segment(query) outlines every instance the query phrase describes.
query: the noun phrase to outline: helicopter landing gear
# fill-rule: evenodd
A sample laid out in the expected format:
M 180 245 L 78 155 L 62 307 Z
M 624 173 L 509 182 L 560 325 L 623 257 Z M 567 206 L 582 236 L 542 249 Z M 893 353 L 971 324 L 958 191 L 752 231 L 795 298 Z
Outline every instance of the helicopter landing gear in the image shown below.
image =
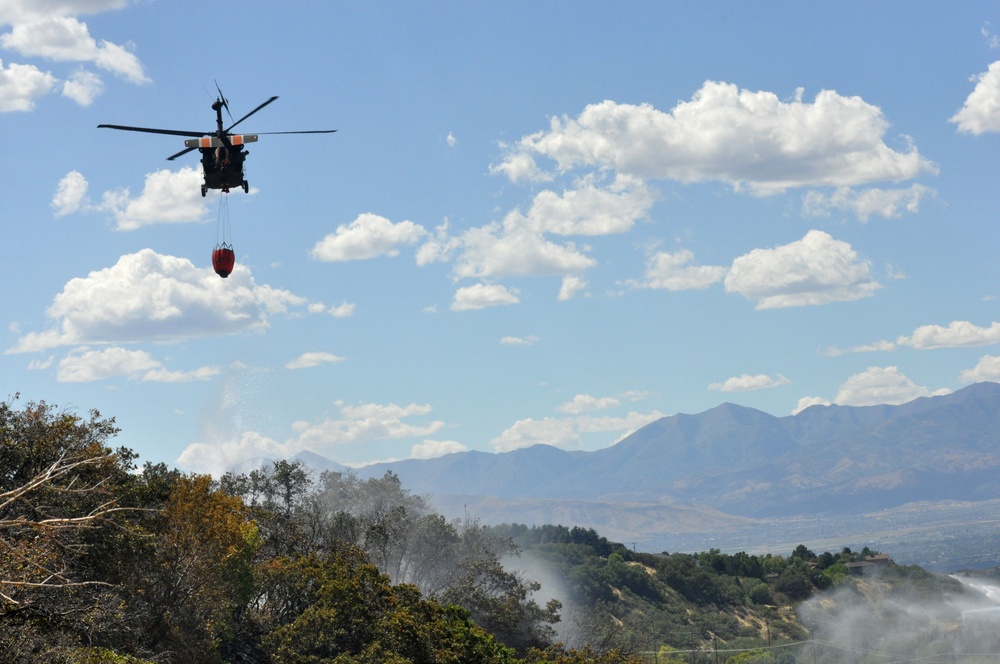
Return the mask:
M 201 188 L 201 196 L 206 198 L 207 188 L 205 185 L 202 185 Z
M 242 186 L 242 187 L 245 193 L 249 193 L 249 186 L 248 181 L 244 180 L 243 179 Z

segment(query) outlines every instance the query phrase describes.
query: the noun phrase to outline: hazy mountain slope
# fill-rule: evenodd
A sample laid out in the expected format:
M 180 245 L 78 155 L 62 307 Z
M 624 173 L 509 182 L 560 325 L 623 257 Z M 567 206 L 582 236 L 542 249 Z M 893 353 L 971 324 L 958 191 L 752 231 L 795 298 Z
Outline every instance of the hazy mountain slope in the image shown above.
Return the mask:
M 922 398 L 900 406 L 814 406 L 798 414 L 780 418 L 749 408 L 727 403 L 697 415 L 680 414 L 655 421 L 612 446 L 595 452 L 567 452 L 544 444 L 500 454 L 468 452 L 427 460 L 410 460 L 369 466 L 358 471 L 363 476 L 379 476 L 392 469 L 412 492 L 436 496 L 485 496 L 503 500 L 531 500 L 537 511 L 544 501 L 592 501 L 649 505 L 673 502 L 702 505 L 739 516 L 847 514 L 895 506 L 915 500 L 979 500 L 1000 498 L 1000 384 L 982 382 L 945 396 Z

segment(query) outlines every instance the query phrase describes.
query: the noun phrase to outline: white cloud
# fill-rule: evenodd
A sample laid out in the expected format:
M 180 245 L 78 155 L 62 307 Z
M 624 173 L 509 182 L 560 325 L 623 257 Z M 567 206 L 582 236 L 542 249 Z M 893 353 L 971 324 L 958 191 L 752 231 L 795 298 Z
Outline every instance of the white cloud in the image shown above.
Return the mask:
M 579 434 L 576 430 L 572 419 L 562 418 L 546 418 L 539 420 L 529 418 L 517 421 L 512 426 L 490 441 L 491 446 L 498 452 L 505 452 L 540 444 L 544 444 L 559 447 L 566 447 L 579 444 L 580 440 Z
M 986 72 L 973 78 L 976 83 L 975 87 L 965 101 L 963 107 L 948 120 L 957 125 L 958 131 L 978 135 L 989 132 L 1000 132 L 1000 60 L 991 64 Z
M 105 192 L 101 204 L 93 209 L 113 212 L 119 230 L 133 230 L 146 226 L 161 223 L 185 223 L 200 221 L 208 211 L 205 200 L 200 194 L 202 175 L 200 169 L 186 166 L 175 172 L 164 169 L 146 175 L 142 193 L 135 199 L 131 198 L 128 187 Z
M 356 308 L 356 304 L 344 302 L 340 305 L 326 308 L 326 312 L 334 318 L 348 318 L 354 315 Z
M 88 182 L 82 174 L 75 170 L 70 172 L 59 181 L 56 192 L 50 204 L 55 210 L 55 216 L 60 217 L 77 212 L 87 202 L 86 193 L 88 189 Z
M 834 193 L 827 195 L 816 191 L 808 192 L 803 199 L 803 213 L 807 216 L 829 216 L 831 210 L 844 210 L 852 213 L 865 223 L 873 213 L 889 219 L 899 218 L 904 210 L 910 213 L 918 213 L 921 199 L 926 196 L 935 193 L 933 189 L 914 183 L 910 187 L 901 189 L 887 189 L 871 188 L 859 191 L 846 187 L 838 188 Z
M 1000 343 L 1000 322 L 992 322 L 989 327 L 978 326 L 968 321 L 953 321 L 946 326 L 936 325 L 924 325 L 916 328 L 910 336 L 900 336 L 895 341 L 883 340 L 846 349 L 831 348 L 824 352 L 829 356 L 839 356 L 847 353 L 866 352 L 889 352 L 901 347 L 910 347 L 920 350 L 926 350 L 943 348 L 974 347 Z
M 294 370 L 299 369 L 315 367 L 325 363 L 336 363 L 344 360 L 345 358 L 326 352 L 310 352 L 304 353 L 297 358 L 288 362 L 285 366 L 285 368 Z
M 865 344 L 846 349 L 834 348 L 829 348 L 824 351 L 825 356 L 835 357 L 849 353 L 870 352 L 888 352 L 896 349 L 896 343 L 889 341 L 880 341 L 869 344 Z
M 105 40 L 98 42 L 91 36 L 87 25 L 69 16 L 50 15 L 33 21 L 13 23 L 11 32 L 0 36 L 0 46 L 30 57 L 40 57 L 60 62 L 88 62 L 134 83 L 144 83 L 149 81 L 138 58 L 124 47 Z
M 510 290 L 499 284 L 485 284 L 479 283 L 471 286 L 460 288 L 456 291 L 451 307 L 452 311 L 461 311 L 481 309 L 488 307 L 515 304 L 519 302 L 516 290 Z
M 559 292 L 557 297 L 558 301 L 567 301 L 573 298 L 576 294 L 585 290 L 588 284 L 583 278 L 575 275 L 565 275 L 562 280 Z
M 574 418 L 574 423 L 578 431 L 582 433 L 605 432 L 619 432 L 617 440 L 624 438 L 640 428 L 665 416 L 664 413 L 655 410 L 649 413 L 639 413 L 631 410 L 625 417 L 605 416 L 598 417 L 585 415 Z
M 63 83 L 62 94 L 76 102 L 82 106 L 89 106 L 97 96 L 99 96 L 103 90 L 103 83 L 99 77 L 92 73 L 84 70 L 79 70 L 71 75 L 70 79 Z
M 841 386 L 832 402 L 820 397 L 805 397 L 799 400 L 795 413 L 813 405 L 828 405 L 833 404 L 850 406 L 897 405 L 909 402 L 922 397 L 947 395 L 951 391 L 945 388 L 934 390 L 916 384 L 906 376 L 895 365 L 887 367 L 871 367 L 861 373 L 851 376 Z
M 222 281 L 209 267 L 197 268 L 188 259 L 158 254 L 149 248 L 122 257 L 115 265 L 69 281 L 55 298 L 46 313 L 55 323 L 49 330 L 25 334 L 8 353 L 38 351 L 63 345 L 108 344 L 144 341 L 176 341 L 189 338 L 230 334 L 268 327 L 270 315 L 287 312 L 290 307 L 307 307 L 306 300 L 287 291 L 256 284 L 247 268 L 238 265 L 229 279 Z
M 292 427 L 298 434 L 298 443 L 301 448 L 317 451 L 326 446 L 380 440 L 391 440 L 414 437 L 424 437 L 432 435 L 444 427 L 444 422 L 437 420 L 424 424 L 411 424 L 403 421 L 409 418 L 427 415 L 433 409 L 428 405 L 410 404 L 406 406 L 363 403 L 354 406 L 338 400 L 336 404 L 342 416 L 337 419 L 326 418 L 320 423 L 296 422 Z
M 233 436 L 221 433 L 205 434 L 209 439 L 190 444 L 182 453 L 176 463 L 181 469 L 197 472 L 207 472 L 216 475 L 262 458 L 287 459 L 304 450 L 308 450 L 321 454 L 328 453 L 329 447 L 410 438 L 421 438 L 425 440 L 413 448 L 415 456 L 419 454 L 433 455 L 463 450 L 461 444 L 450 441 L 433 441 L 425 439 L 444 428 L 444 422 L 433 420 L 421 425 L 405 421 L 428 415 L 432 409 L 429 405 L 411 404 L 407 405 L 363 403 L 353 405 L 336 401 L 340 416 L 313 423 L 304 421 L 295 422 L 292 427 L 294 435 L 282 442 L 253 431 L 246 431 Z
M 986 382 L 1000 382 L 1000 356 L 995 356 L 985 355 L 980 358 L 975 367 L 961 371 L 960 380 L 965 383 Z
M 793 414 L 796 414 L 807 408 L 815 405 L 826 406 L 832 405 L 830 401 L 821 397 L 804 397 L 798 400 L 796 408 L 793 410 Z
M 410 221 L 403 221 L 395 224 L 384 217 L 369 213 L 359 215 L 350 225 L 340 225 L 334 233 L 328 234 L 314 246 L 310 253 L 313 258 L 330 262 L 369 259 L 381 256 L 397 256 L 401 245 L 414 244 L 428 233 L 423 227 Z
M 614 397 L 594 397 L 588 394 L 579 394 L 574 397 L 572 401 L 561 404 L 556 407 L 556 411 L 568 414 L 580 414 L 580 413 L 616 407 L 620 405 L 621 401 Z
M 160 367 L 160 363 L 144 351 L 127 349 L 119 347 L 112 347 L 97 351 L 84 349 L 75 350 L 60 361 L 56 379 L 61 382 L 88 382 L 120 376 L 129 376 Z
M 553 118 L 549 130 L 526 136 L 515 145 L 502 164 L 492 167 L 493 172 L 506 174 L 511 180 L 539 179 L 542 172 L 535 159 L 536 155 L 554 160 L 560 172 L 579 167 L 613 168 L 618 173 L 645 179 L 662 178 L 685 182 L 724 181 L 737 188 L 747 185 L 755 194 L 766 195 L 801 186 L 853 186 L 879 181 L 899 181 L 937 170 L 911 145 L 903 153 L 892 150 L 882 140 L 889 126 L 880 109 L 857 97 L 845 97 L 832 90 L 821 91 L 812 103 L 803 103 L 801 88 L 793 100 L 783 101 L 772 92 L 740 90 L 733 84 L 707 81 L 688 102 L 679 102 L 668 114 L 649 105 L 619 104 L 610 100 L 587 106 L 577 118 Z
M 279 442 L 258 433 L 250 431 L 242 433 L 236 440 L 216 440 L 208 442 L 198 442 L 187 446 L 176 461 L 178 467 L 190 472 L 207 473 L 218 477 L 233 468 L 240 467 L 249 461 L 262 458 L 279 459 L 289 459 L 302 450 L 295 441 Z
M 841 405 L 863 406 L 885 404 L 896 405 L 908 402 L 921 397 L 943 395 L 951 392 L 947 388 L 933 391 L 926 387 L 917 385 L 894 366 L 887 367 L 871 367 L 859 374 L 852 376 L 842 385 L 833 401 Z
M 538 337 L 534 336 L 523 337 L 505 336 L 500 339 L 501 345 L 533 345 L 538 342 Z
M 546 238 L 546 234 L 567 235 L 602 235 L 625 232 L 648 211 L 653 197 L 645 185 L 633 178 L 618 178 L 607 188 L 596 186 L 594 178 L 582 178 L 575 187 L 560 194 L 545 190 L 536 196 L 527 214 L 515 209 L 506 214 L 502 222 L 494 222 L 450 235 L 447 222 L 436 229 L 434 236 L 420 247 L 416 255 L 417 264 L 422 266 L 437 262 L 453 261 L 452 275 L 454 279 L 472 278 L 481 279 L 527 276 L 569 276 L 560 292 L 560 299 L 568 299 L 585 286 L 579 275 L 597 263 L 584 253 L 589 247 L 578 248 L 573 242 L 557 243 Z
M 449 132 L 446 138 L 446 142 L 449 147 L 453 147 L 457 144 L 457 140 L 455 136 L 450 132 Z
M 93 204 L 86 195 L 89 185 L 85 177 L 77 171 L 71 171 L 59 181 L 56 192 L 51 203 L 57 217 L 79 212 L 111 212 L 116 222 L 116 230 L 134 230 L 141 227 L 161 223 L 183 223 L 200 221 L 208 210 L 205 201 L 200 195 L 201 170 L 190 167 L 183 167 L 176 172 L 165 169 L 146 175 L 143 190 L 139 197 L 133 199 L 128 188 L 121 188 L 104 192 L 101 204 Z
M 724 279 L 728 269 L 721 266 L 700 266 L 691 264 L 694 260 L 694 254 L 687 249 L 672 253 L 666 252 L 657 252 L 648 258 L 643 281 L 629 280 L 628 285 L 638 288 L 662 289 L 674 291 L 697 289 L 704 289 Z
M 40 70 L 35 66 L 12 63 L 5 68 L 0 59 L 0 112 L 23 111 L 32 111 L 36 99 L 49 93 L 56 84 L 57 79 L 49 73 Z
M 449 454 L 469 451 L 469 448 L 465 445 L 455 441 L 440 441 L 426 440 L 422 443 L 412 446 L 410 456 L 411 458 L 422 459 L 426 459 L 435 458 Z
M 537 233 L 551 233 L 565 236 L 572 235 L 583 235 L 598 236 L 625 232 L 631 229 L 635 222 L 646 215 L 653 203 L 653 196 L 647 185 L 637 178 L 619 175 L 609 187 L 599 187 L 592 176 L 584 178 L 575 183 L 575 188 L 563 191 L 561 195 L 549 190 L 544 190 L 536 195 L 527 214 L 519 224 Z
M 504 452 L 539 444 L 543 444 L 564 448 L 578 446 L 581 441 L 581 434 L 618 432 L 617 441 L 638 429 L 664 416 L 657 410 L 650 413 L 630 412 L 623 417 L 579 415 L 575 417 L 534 419 L 530 418 L 518 421 L 491 441 L 491 445 L 497 452 Z M 581 399 L 562 405 L 572 409 L 577 406 L 584 410 L 588 407 L 586 394 Z M 602 399 L 596 399 L 592 405 L 599 407 L 612 407 L 609 401 L 600 406 Z
M 736 259 L 725 279 L 726 290 L 757 301 L 756 309 L 764 309 L 824 304 L 836 301 L 849 301 L 872 295 L 881 285 L 871 279 L 869 262 L 860 260 L 849 244 L 835 240 L 825 232 L 812 230 L 801 240 L 772 249 L 757 249 Z
M 791 383 L 785 376 L 778 374 L 774 377 L 763 374 L 751 375 L 745 374 L 735 377 L 731 377 L 720 383 L 711 383 L 707 389 L 725 392 L 744 391 L 773 388 Z
M 216 366 L 207 366 L 191 371 L 172 371 L 161 368 L 148 371 L 141 378 L 142 382 L 176 383 L 208 380 L 220 374 L 220 369 Z
M 120 347 L 111 347 L 99 350 L 93 350 L 83 347 L 72 351 L 59 362 L 56 378 L 60 382 L 90 382 L 123 376 L 148 382 L 186 382 L 194 380 L 206 380 L 218 374 L 220 370 L 216 367 L 205 367 L 189 372 L 169 371 L 163 368 L 162 363 L 154 358 L 147 352 L 139 350 L 130 350 Z
M 35 21 L 51 16 L 74 16 L 86 14 L 95 14 L 110 10 L 124 8 L 130 0 L 4 0 L 0 5 L 0 24 L 14 24 Z
M 916 328 L 911 336 L 897 339 L 897 345 L 908 346 L 918 349 L 928 349 L 962 347 L 973 347 L 1000 343 L 1000 322 L 994 322 L 987 328 L 981 327 L 966 321 L 953 321 L 946 327 L 938 325 L 926 325 Z
M 467 278 L 501 278 L 515 276 L 535 276 L 576 274 L 596 265 L 596 261 L 580 252 L 572 242 L 560 245 L 547 240 L 541 235 L 515 223 L 505 223 L 504 227 L 494 224 L 468 230 L 453 240 L 444 250 L 449 253 L 457 249 L 459 254 L 454 263 L 453 274 L 456 279 Z

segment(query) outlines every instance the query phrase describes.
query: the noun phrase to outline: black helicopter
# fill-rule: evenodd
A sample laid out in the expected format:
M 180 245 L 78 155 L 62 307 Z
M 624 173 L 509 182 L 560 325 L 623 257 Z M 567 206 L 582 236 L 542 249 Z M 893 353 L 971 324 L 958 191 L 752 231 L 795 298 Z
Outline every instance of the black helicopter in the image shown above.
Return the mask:
M 202 132 L 162 129 L 106 124 L 100 124 L 97 128 L 104 128 L 191 137 L 184 141 L 186 148 L 167 158 L 173 160 L 195 149 L 200 150 L 204 179 L 200 194 L 204 197 L 208 189 L 219 189 L 226 194 L 232 189 L 241 188 L 248 193 L 249 186 L 244 174 L 244 161 L 249 152 L 242 147 L 246 144 L 257 141 L 260 134 L 309 134 L 332 133 L 337 130 L 319 130 L 276 132 L 265 132 L 258 134 L 231 134 L 233 128 L 278 98 L 273 96 L 239 119 L 233 122 L 228 128 L 224 128 L 222 113 L 224 107 L 232 120 L 228 102 L 216 85 L 219 94 L 211 108 L 216 112 L 217 130 L 213 132 Z

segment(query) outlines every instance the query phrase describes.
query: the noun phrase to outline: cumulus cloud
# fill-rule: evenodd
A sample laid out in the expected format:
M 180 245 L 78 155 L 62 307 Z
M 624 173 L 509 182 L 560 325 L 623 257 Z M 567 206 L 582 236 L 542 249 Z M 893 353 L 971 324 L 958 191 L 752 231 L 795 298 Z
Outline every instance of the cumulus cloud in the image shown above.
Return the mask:
M 617 173 L 645 179 L 667 179 L 685 182 L 723 181 L 737 188 L 746 186 L 759 196 L 778 193 L 797 186 L 854 186 L 880 181 L 902 181 L 937 169 L 910 144 L 905 151 L 894 151 L 883 140 L 890 125 L 879 108 L 858 97 L 845 97 L 830 89 L 819 92 L 812 103 L 802 102 L 803 91 L 799 88 L 793 100 L 783 101 L 773 92 L 741 90 L 734 84 L 706 81 L 689 102 L 680 102 L 667 113 L 648 105 L 620 104 L 609 100 L 587 106 L 577 118 L 553 117 L 549 130 L 523 137 L 493 171 L 507 175 L 512 180 L 539 179 L 544 173 L 536 158 L 552 159 L 561 173 L 580 166 L 614 169 Z
M 133 379 L 149 382 L 186 382 L 194 380 L 206 380 L 218 374 L 218 367 L 203 367 L 190 372 L 167 371 L 161 363 L 145 351 L 114 347 L 97 350 L 82 347 L 72 351 L 59 362 L 56 377 L 59 382 L 90 382 L 124 376 Z
M 5 67 L 0 59 L 0 112 L 23 111 L 30 111 L 34 109 L 36 99 L 49 93 L 57 83 L 57 79 L 49 73 L 41 71 L 36 66 L 13 63 Z
M 840 387 L 832 402 L 839 405 L 866 406 L 886 404 L 897 405 L 922 397 L 946 395 L 951 391 L 945 388 L 934 390 L 916 384 L 895 366 L 886 367 L 870 367 L 863 372 L 849 377 Z M 795 413 L 810 405 L 831 403 L 819 397 L 805 397 L 800 400 Z
M 411 458 L 420 459 L 426 459 L 435 458 L 449 454 L 469 451 L 469 448 L 464 444 L 454 441 L 442 441 L 426 440 L 422 443 L 412 446 L 410 456 Z
M 454 258 L 453 273 L 454 279 L 473 278 L 501 278 L 517 276 L 536 276 L 578 274 L 595 265 L 596 261 L 578 250 L 574 243 L 559 244 L 548 240 L 541 234 L 532 230 L 525 225 L 519 212 L 514 211 L 502 225 L 495 223 L 467 230 L 454 237 L 439 237 L 423 246 L 418 255 L 418 264 L 424 265 L 431 262 L 448 260 Z
M 568 414 L 578 414 L 585 412 L 616 407 L 620 405 L 621 401 L 614 397 L 594 397 L 588 394 L 579 394 L 574 397 L 572 401 L 564 403 L 556 407 L 556 411 Z
M 929 349 L 959 347 L 973 347 L 1000 343 L 1000 322 L 992 322 L 989 327 L 981 327 L 967 321 L 953 321 L 946 327 L 938 325 L 926 325 L 916 328 L 909 337 L 898 337 L 896 344 L 902 346 L 908 346 L 918 349 Z
M 587 286 L 587 281 L 576 275 L 565 275 L 562 280 L 559 292 L 557 297 L 558 301 L 567 301 L 574 298 L 576 294 L 584 291 Z
M 712 383 L 707 387 L 711 390 L 726 392 L 758 390 L 759 389 L 767 389 L 789 384 L 790 382 L 785 376 L 778 374 L 774 377 L 763 374 L 751 375 L 747 374 L 743 374 L 739 376 L 731 377 L 720 383 Z
M 129 188 L 119 188 L 104 192 L 99 203 L 93 203 L 87 196 L 89 184 L 85 177 L 77 171 L 71 171 L 59 181 L 51 205 L 55 211 L 55 216 L 60 217 L 79 212 L 90 213 L 111 213 L 116 229 L 128 231 L 151 225 L 165 223 L 187 223 L 201 221 L 207 212 L 206 200 L 199 194 L 202 178 L 200 168 L 182 167 L 178 172 L 163 169 L 146 175 L 143 190 L 138 197 L 132 198 Z
M 593 176 L 582 178 L 571 188 L 558 194 L 550 190 L 544 190 L 536 195 L 526 216 L 517 222 L 534 232 L 564 235 L 587 235 L 596 236 L 620 233 L 630 230 L 636 221 L 646 215 L 653 202 L 653 196 L 648 186 L 638 178 L 619 175 L 609 187 L 600 187 Z
M 3 47 L 31 57 L 39 57 L 62 62 L 88 62 L 122 77 L 134 83 L 143 83 L 149 81 L 138 58 L 124 47 L 105 40 L 98 42 L 91 36 L 87 25 L 70 16 L 49 16 L 32 22 L 14 24 L 10 33 L 0 35 L 0 43 Z
M 607 432 L 618 432 L 616 442 L 626 437 L 640 428 L 665 416 L 662 412 L 654 410 L 648 413 L 640 413 L 632 410 L 626 416 L 600 416 L 582 415 L 574 418 L 574 423 L 578 431 L 582 433 Z
M 7 0 L 0 4 L 0 25 L 11 25 L 10 31 L 0 35 L 0 46 L 24 56 L 42 58 L 59 63 L 75 63 L 94 66 L 137 84 L 149 82 L 142 64 L 131 48 L 105 40 L 98 40 L 91 36 L 88 26 L 75 17 L 85 14 L 94 14 L 126 6 L 127 0 L 61 0 L 57 2 L 40 2 L 36 0 Z M 28 65 L 12 64 L 5 70 L 0 63 L 0 111 L 32 110 L 35 99 L 49 92 L 57 86 L 59 79 L 52 74 Z M 62 83 L 62 94 L 83 106 L 88 106 L 103 89 L 103 83 L 95 73 L 79 68 Z
M 91 72 L 84 70 L 79 70 L 70 76 L 70 78 L 63 83 L 62 94 L 76 102 L 82 106 L 89 106 L 97 96 L 99 96 L 103 90 L 103 83 L 100 78 Z
M 416 243 L 428 233 L 425 228 L 408 220 L 394 223 L 384 217 L 369 213 L 359 215 L 350 225 L 340 225 L 334 233 L 328 234 L 314 246 L 310 253 L 313 258 L 330 262 L 369 259 L 381 256 L 398 256 L 400 246 Z
M 841 210 L 852 213 L 865 223 L 874 214 L 890 219 L 900 218 L 902 212 L 917 213 L 921 199 L 936 192 L 931 188 L 915 183 L 908 188 L 894 189 L 871 188 L 859 191 L 846 187 L 840 187 L 833 193 L 828 195 L 815 191 L 807 193 L 803 199 L 803 213 L 807 216 L 829 216 L 832 210 Z
M 60 180 L 57 186 L 57 190 L 51 202 L 51 206 L 55 209 L 55 216 L 60 217 L 77 212 L 87 202 L 86 193 L 90 184 L 82 174 L 74 170 L 69 173 Z
M 326 352 L 318 351 L 320 352 L 307 352 L 288 362 L 285 366 L 285 368 L 294 370 L 299 369 L 316 367 L 326 363 L 336 363 L 344 360 L 345 358 Z
M 538 342 L 538 337 L 534 336 L 523 337 L 505 336 L 500 339 L 501 345 L 514 345 L 518 346 L 523 345 L 533 345 Z
M 920 350 L 927 350 L 945 348 L 976 347 L 1000 343 L 1000 322 L 993 322 L 987 327 L 978 326 L 968 321 L 953 321 L 946 326 L 934 324 L 919 326 L 910 336 L 903 335 L 894 340 L 882 340 L 845 349 L 833 348 L 827 350 L 826 354 L 832 356 L 858 352 L 886 352 L 893 351 L 900 347 L 909 347 Z
M 490 441 L 491 446 L 498 452 L 506 452 L 539 444 L 544 444 L 559 447 L 567 447 L 579 445 L 580 439 L 579 433 L 575 428 L 571 419 L 563 418 L 545 418 L 540 420 L 528 418 L 519 420 L 499 435 Z
M 871 278 L 869 262 L 860 259 L 848 243 L 835 240 L 826 232 L 811 230 L 802 240 L 772 249 L 757 249 L 735 260 L 725 279 L 726 292 L 737 293 L 757 302 L 756 309 L 765 309 L 824 304 L 836 301 L 850 301 L 871 295 L 881 286 Z
M 132 198 L 128 188 L 122 188 L 104 193 L 101 204 L 97 209 L 110 211 L 116 220 L 117 230 L 134 230 L 145 226 L 162 223 L 187 223 L 201 220 L 207 212 L 205 200 L 200 194 L 202 175 L 199 168 L 183 167 L 177 172 L 164 169 L 146 175 L 142 193 L 136 198 Z
M 880 341 L 872 343 L 860 345 L 845 349 L 833 347 L 825 350 L 824 354 L 831 357 L 834 357 L 849 353 L 868 352 L 888 352 L 896 349 L 896 343 L 889 341 Z
M 432 435 L 445 426 L 443 421 L 435 420 L 425 424 L 412 424 L 403 420 L 427 415 L 433 410 L 429 404 L 411 404 L 407 405 L 362 403 L 354 405 L 337 400 L 336 405 L 340 412 L 340 418 L 328 418 L 316 423 L 301 421 L 294 423 L 293 428 L 298 434 L 299 448 L 318 451 L 324 447 L 351 443 L 401 439 L 413 437 L 424 437 Z
M 192 443 L 185 448 L 176 461 L 177 467 L 192 472 L 211 474 L 217 477 L 234 468 L 241 467 L 249 462 L 263 458 L 278 459 L 289 459 L 302 450 L 295 441 L 280 442 L 254 431 L 247 431 L 232 439 L 223 439 Z
M 662 289 L 673 291 L 704 289 L 724 279 L 729 268 L 718 266 L 704 266 L 694 265 L 694 254 L 688 250 L 681 250 L 676 252 L 656 252 L 648 258 L 644 278 L 640 280 L 630 280 L 626 282 L 630 286 L 638 288 Z
M 460 288 L 456 291 L 450 308 L 454 311 L 463 311 L 481 309 L 496 306 L 515 304 L 519 302 L 516 290 L 511 290 L 501 285 L 479 283 L 471 286 Z
M 1000 382 L 1000 356 L 983 355 L 979 360 L 975 366 L 971 369 L 963 370 L 960 375 L 960 380 L 965 383 L 986 382 Z
M 505 452 L 540 444 L 564 448 L 580 446 L 583 434 L 618 432 L 617 441 L 640 428 L 664 416 L 661 412 L 655 410 L 649 413 L 629 412 L 625 417 L 578 415 L 574 417 L 534 419 L 530 418 L 519 420 L 489 443 L 497 452 Z M 581 400 L 562 404 L 571 410 L 577 406 L 586 410 L 588 398 L 584 394 Z M 611 407 L 608 401 L 603 407 Z
M 948 120 L 957 125 L 958 131 L 978 135 L 989 132 L 1000 132 L 1000 60 L 991 64 L 986 72 L 971 79 L 977 83 L 973 90 L 964 102 L 963 107 Z
M 45 313 L 54 323 L 48 330 L 24 334 L 7 353 L 39 351 L 59 346 L 89 344 L 115 344 L 145 341 L 177 341 L 188 338 L 222 335 L 266 328 L 272 315 L 288 312 L 290 308 L 307 308 L 308 301 L 287 291 L 256 284 L 247 268 L 239 265 L 224 283 L 209 267 L 199 268 L 187 259 L 159 254 L 150 248 L 122 256 L 115 265 L 69 281 Z

